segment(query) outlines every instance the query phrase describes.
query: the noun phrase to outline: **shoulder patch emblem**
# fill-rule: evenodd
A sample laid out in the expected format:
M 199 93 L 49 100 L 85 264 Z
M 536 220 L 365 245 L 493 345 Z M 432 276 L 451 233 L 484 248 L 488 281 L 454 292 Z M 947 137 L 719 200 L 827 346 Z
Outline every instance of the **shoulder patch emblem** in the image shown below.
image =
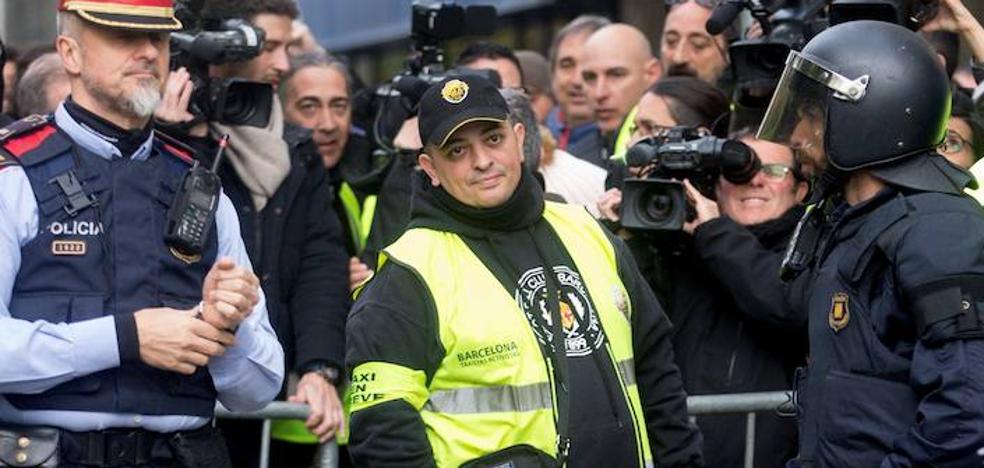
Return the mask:
M 834 294 L 832 297 L 832 302 L 830 312 L 828 318 L 828 324 L 835 333 L 839 332 L 847 326 L 850 319 L 849 300 L 849 296 L 845 293 L 840 292 Z

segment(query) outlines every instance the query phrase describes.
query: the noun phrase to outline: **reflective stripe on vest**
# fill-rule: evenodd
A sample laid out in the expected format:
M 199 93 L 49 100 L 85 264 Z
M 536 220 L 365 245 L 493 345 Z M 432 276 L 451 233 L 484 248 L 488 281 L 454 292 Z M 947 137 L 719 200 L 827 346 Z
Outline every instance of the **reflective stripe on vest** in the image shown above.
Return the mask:
M 508 386 L 459 388 L 432 392 L 423 408 L 429 411 L 445 413 L 465 414 L 508 412 L 521 412 L 548 409 L 552 411 L 552 399 L 550 383 L 544 382 L 522 386 Z
M 348 183 L 343 182 L 339 190 L 338 194 L 346 213 L 346 218 L 357 253 L 361 253 L 364 249 L 371 230 L 373 218 L 377 202 L 377 195 L 368 195 L 364 200 L 362 206 L 359 205 L 358 199 L 351 187 Z
M 454 466 L 512 445 L 527 444 L 552 455 L 556 454 L 556 435 L 552 377 L 530 324 L 511 291 L 507 291 L 456 234 L 417 228 L 409 230 L 380 255 L 380 267 L 390 260 L 414 271 L 428 287 L 438 314 L 439 337 L 446 354 L 429 383 L 409 369 L 381 369 L 376 362 L 357 366 L 355 379 L 374 379 L 372 387 L 353 400 L 353 412 L 400 397 L 420 410 L 437 466 Z M 622 396 L 628 403 L 636 438 L 639 466 L 648 466 L 652 459 L 633 369 L 630 301 L 618 275 L 614 248 L 596 221 L 583 208 L 547 202 L 544 217 L 561 236 L 562 245 L 573 259 L 609 342 L 599 351 L 608 354 L 617 373 Z M 481 300 L 476 300 L 475 291 L 483 291 Z M 381 377 L 380 371 L 392 373 Z

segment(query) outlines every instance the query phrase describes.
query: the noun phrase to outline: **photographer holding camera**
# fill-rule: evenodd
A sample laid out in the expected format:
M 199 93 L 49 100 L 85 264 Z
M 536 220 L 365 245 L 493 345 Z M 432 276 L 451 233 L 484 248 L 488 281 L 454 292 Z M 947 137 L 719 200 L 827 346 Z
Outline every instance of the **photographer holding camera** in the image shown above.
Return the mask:
M 344 347 L 344 322 L 348 307 L 348 257 L 344 251 L 341 226 L 331 206 L 332 193 L 329 180 L 309 130 L 286 124 L 278 98 L 254 101 L 254 106 L 231 124 L 213 112 L 205 114 L 206 123 L 193 111 L 204 108 L 233 108 L 246 101 L 246 96 L 235 102 L 203 103 L 194 99 L 193 81 L 206 84 L 205 88 L 212 91 L 216 82 L 237 84 L 234 80 L 250 80 L 254 90 L 272 93 L 271 85 L 277 85 L 288 68 L 287 46 L 293 21 L 299 14 L 294 0 L 209 0 L 200 11 L 206 27 L 216 18 L 234 18 L 249 24 L 234 23 L 219 35 L 254 26 L 265 39 L 258 54 L 248 59 L 207 66 L 209 77 L 194 76 L 195 71 L 177 70 L 167 82 L 162 105 L 155 114 L 159 122 L 191 126 L 190 133 L 198 137 L 199 157 L 214 154 L 214 135 L 231 134 L 227 156 L 217 168 L 223 187 L 238 211 L 246 247 L 268 299 L 271 322 L 285 350 L 287 368 L 300 378 L 287 385 L 290 401 L 310 404 L 312 412 L 305 425 L 322 441 L 330 439 L 343 424 L 341 404 L 337 388 Z M 222 422 L 236 466 L 249 466 L 257 462 L 260 424 L 249 422 Z M 289 451 L 275 439 L 273 451 L 278 460 L 309 459 L 317 445 L 308 445 L 309 451 L 293 445 Z M 235 91 L 227 85 L 229 96 Z
M 717 201 L 711 200 L 685 181 L 686 194 L 696 215 L 682 229 L 692 236 L 692 244 L 680 255 L 667 258 L 663 267 L 670 271 L 667 311 L 676 329 L 674 337 L 675 355 L 689 393 L 695 395 L 785 390 L 791 387 L 794 368 L 804 362 L 806 317 L 794 313 L 783 292 L 785 288 L 776 273 L 786 246 L 804 209 L 801 204 L 809 188 L 790 148 L 743 135 L 737 138 L 756 153 L 761 162 L 761 170 L 747 183 L 737 184 L 720 177 L 715 188 Z M 697 417 L 697 422 L 704 434 L 706 466 L 727 466 L 744 455 L 745 415 L 709 415 Z M 779 466 L 795 454 L 796 429 L 793 419 L 782 419 L 774 414 L 759 414 L 756 429 L 771 436 L 756 438 L 755 455 L 756 466 L 768 467 Z
M 726 110 L 725 105 L 708 106 L 724 97 L 708 84 L 689 77 L 670 77 L 658 82 L 640 103 L 636 119 L 637 135 L 656 134 L 658 139 L 644 139 L 629 151 L 629 164 L 639 164 L 638 147 L 650 146 L 646 178 L 626 180 L 623 192 L 610 192 L 601 211 L 609 218 L 619 215 L 624 225 L 633 227 L 630 242 L 643 265 L 655 256 L 652 278 L 674 326 L 674 353 L 688 393 L 696 395 L 781 390 L 791 387 L 793 370 L 804 360 L 805 318 L 793 315 L 776 272 L 785 247 L 803 210 L 801 204 L 809 187 L 790 148 L 754 139 L 747 131 L 732 135 L 731 141 L 707 137 L 693 139 L 699 132 L 680 131 L 676 124 L 709 125 L 708 109 Z M 706 466 L 731 466 L 744 455 L 745 416 L 741 415 L 698 416 L 697 421 L 704 435 Z M 795 454 L 796 426 L 773 415 L 760 415 L 757 424 L 770 438 L 756 438 L 755 466 L 780 466 Z M 700 163 L 684 172 L 673 173 L 684 182 L 669 181 L 668 166 L 692 158 Z M 680 149 L 703 149 L 701 155 L 683 157 Z M 684 134 L 681 139 L 660 140 L 658 135 Z M 727 163 L 728 158 L 743 160 L 741 164 Z M 715 170 L 712 160 L 724 163 Z

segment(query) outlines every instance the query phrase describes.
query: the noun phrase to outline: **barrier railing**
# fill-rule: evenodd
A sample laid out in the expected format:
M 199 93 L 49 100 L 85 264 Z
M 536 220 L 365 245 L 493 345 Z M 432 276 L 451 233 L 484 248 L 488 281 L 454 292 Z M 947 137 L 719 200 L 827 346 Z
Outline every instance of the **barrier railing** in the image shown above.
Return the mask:
M 260 468 L 268 468 L 270 462 L 269 458 L 270 448 L 270 434 L 271 420 L 278 419 L 288 419 L 307 420 L 309 413 L 309 406 L 302 404 L 276 401 L 259 410 L 250 412 L 231 412 L 219 404 L 216 408 L 216 417 L 230 419 L 264 419 L 261 441 Z M 338 447 L 335 439 L 321 445 L 317 453 L 314 466 L 321 468 L 338 468 Z
M 791 392 L 778 391 L 774 392 L 690 396 L 687 402 L 688 412 L 691 416 L 711 414 L 746 413 L 746 439 L 744 461 L 744 467 L 753 467 L 754 457 L 756 413 L 774 411 L 785 405 L 791 404 Z M 269 467 L 270 423 L 272 419 L 297 419 L 304 420 L 308 417 L 309 409 L 307 405 L 283 402 L 272 402 L 261 410 L 250 412 L 231 412 L 219 405 L 216 412 L 216 417 L 234 419 L 264 419 L 262 438 L 260 468 Z M 320 468 L 338 468 L 338 447 L 334 440 L 321 445 L 314 465 Z
M 788 391 L 777 391 L 773 392 L 763 392 L 731 394 L 690 396 L 687 401 L 688 411 L 692 419 L 697 415 L 739 413 L 746 413 L 745 447 L 743 464 L 744 468 L 752 468 L 754 464 L 754 458 L 756 434 L 756 420 L 758 412 L 773 412 L 778 410 L 782 407 L 787 412 L 792 412 L 792 393 Z

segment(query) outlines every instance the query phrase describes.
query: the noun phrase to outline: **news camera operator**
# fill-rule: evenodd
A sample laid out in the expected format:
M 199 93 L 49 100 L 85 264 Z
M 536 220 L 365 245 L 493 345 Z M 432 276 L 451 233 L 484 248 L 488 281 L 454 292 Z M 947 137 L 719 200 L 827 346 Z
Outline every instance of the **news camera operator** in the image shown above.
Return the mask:
M 177 70 L 167 82 L 162 105 L 156 113 L 157 120 L 184 127 L 198 138 L 199 155 L 212 155 L 216 135 L 231 134 L 229 149 L 218 170 L 224 189 L 237 209 L 246 247 L 268 299 L 271 322 L 285 350 L 286 364 L 293 376 L 286 389 L 290 401 L 310 404 L 312 412 L 305 426 L 322 441 L 332 438 L 344 422 L 338 389 L 344 346 L 344 322 L 348 307 L 348 262 L 338 218 L 331 206 L 331 184 L 309 130 L 285 123 L 279 99 L 273 90 L 288 69 L 287 47 L 298 10 L 294 0 L 209 0 L 200 11 L 204 27 L 214 27 L 214 19 L 221 18 L 220 37 L 241 37 L 235 31 L 253 27 L 264 40 L 250 59 L 242 56 L 203 67 L 192 61 L 191 70 Z M 258 461 L 260 424 L 252 421 L 221 422 L 237 466 L 254 466 Z M 316 445 L 293 446 L 275 441 L 271 451 L 274 458 L 283 463 L 313 455 Z M 217 85 L 226 87 L 227 102 L 217 101 L 211 92 Z M 181 51 L 193 55 L 200 51 L 193 45 Z M 209 93 L 196 94 L 195 84 Z M 208 33 L 195 33 L 197 40 Z
M 71 95 L 51 116 L 32 115 L 0 131 L 0 299 L 0 442 L 0 460 L 4 466 L 43 466 L 228 467 L 230 462 L 221 438 L 210 422 L 217 399 L 232 410 L 255 410 L 271 400 L 283 380 L 283 354 L 268 321 L 263 299 L 241 240 L 233 206 L 214 181 L 193 166 L 189 148 L 152 128 L 151 115 L 158 103 L 169 56 L 168 32 L 181 26 L 171 13 L 171 1 L 63 1 L 59 2 L 57 50 L 70 81 Z M 205 216 L 187 221 L 188 203 L 195 203 Z M 203 184 L 200 190 L 187 192 L 186 177 Z M 172 231 L 172 221 L 183 227 Z
M 650 112 L 653 103 L 641 102 L 637 126 L 657 136 L 640 141 L 628 154 L 628 163 L 637 165 L 633 172 L 649 173 L 648 178 L 626 180 L 617 208 L 610 203 L 601 211 L 611 218 L 616 214 L 624 226 L 629 226 L 635 253 L 646 262 L 654 255 L 653 280 L 674 326 L 674 354 L 689 395 L 785 390 L 791 387 L 794 369 L 803 363 L 806 320 L 789 305 L 777 272 L 785 247 L 803 211 L 802 203 L 809 187 L 790 148 L 754 139 L 748 131 L 734 134 L 728 142 L 712 137 L 663 141 L 661 137 L 681 130 L 660 126 L 677 122 L 669 116 Z M 697 422 L 705 438 L 704 454 L 707 466 L 731 466 L 743 458 L 746 423 L 744 415 L 697 416 Z M 771 436 L 756 438 L 755 465 L 765 467 L 781 466 L 795 454 L 796 429 L 794 421 L 771 413 L 758 415 L 759 433 Z M 744 158 L 729 170 L 726 165 L 716 171 L 710 163 L 672 174 L 661 173 L 680 152 L 673 153 L 671 146 L 699 142 L 718 142 L 717 155 L 702 153 L 703 162 L 722 157 L 722 152 L 740 152 Z M 682 187 L 671 181 L 659 186 L 655 179 L 672 175 L 684 180 Z M 658 197 L 667 197 L 674 206 L 658 208 Z M 651 152 L 644 158 L 635 157 L 645 147 Z M 690 206 L 691 216 L 687 218 L 681 204 Z M 690 80 L 711 87 L 692 78 L 666 78 L 674 80 Z M 680 215 L 675 223 L 669 219 L 672 212 Z M 676 114 L 685 114 L 676 103 Z M 674 186 L 680 196 L 672 198 Z
M 675 351 L 687 391 L 694 395 L 786 390 L 790 388 L 795 367 L 803 364 L 805 355 L 806 318 L 790 305 L 776 272 L 787 244 L 804 209 L 801 203 L 807 193 L 808 185 L 790 148 L 744 135 L 736 138 L 753 150 L 761 162 L 761 169 L 746 183 L 733 183 L 719 176 L 715 189 L 717 201 L 711 200 L 685 181 L 686 193 L 696 216 L 684 225 L 684 231 L 692 236 L 692 244 L 680 255 L 667 257 L 664 268 L 669 271 L 670 290 L 667 311 L 677 331 L 674 337 Z M 697 421 L 705 437 L 705 456 L 708 466 L 731 466 L 744 455 L 745 415 L 698 416 Z M 766 467 L 780 466 L 795 454 L 796 432 L 794 419 L 766 413 L 758 415 L 756 431 L 769 437 L 756 437 L 755 466 Z

